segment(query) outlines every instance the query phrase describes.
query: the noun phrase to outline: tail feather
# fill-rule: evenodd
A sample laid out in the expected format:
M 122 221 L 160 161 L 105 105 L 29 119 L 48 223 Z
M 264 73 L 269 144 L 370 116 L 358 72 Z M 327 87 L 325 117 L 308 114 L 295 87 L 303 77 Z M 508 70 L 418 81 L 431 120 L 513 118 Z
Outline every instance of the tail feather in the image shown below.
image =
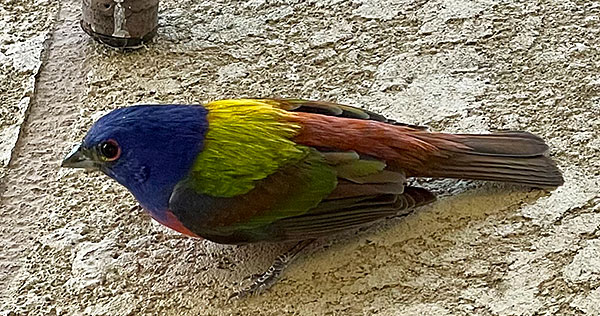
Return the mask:
M 532 157 L 542 155 L 547 152 L 549 148 L 541 138 L 528 132 L 514 132 L 500 132 L 492 134 L 471 135 L 467 134 L 461 134 L 453 135 L 459 138 L 459 142 L 471 148 L 471 153 L 480 155 L 508 157 Z
M 439 150 L 437 157 L 430 159 L 425 165 L 414 172 L 414 176 L 469 179 L 508 182 L 543 187 L 552 187 L 561 185 L 564 181 L 562 176 L 554 161 L 543 155 L 548 151 L 548 147 L 542 139 L 530 133 L 524 132 L 504 132 L 486 135 L 469 135 L 461 134 L 457 135 L 433 133 L 420 135 L 419 139 L 436 146 Z

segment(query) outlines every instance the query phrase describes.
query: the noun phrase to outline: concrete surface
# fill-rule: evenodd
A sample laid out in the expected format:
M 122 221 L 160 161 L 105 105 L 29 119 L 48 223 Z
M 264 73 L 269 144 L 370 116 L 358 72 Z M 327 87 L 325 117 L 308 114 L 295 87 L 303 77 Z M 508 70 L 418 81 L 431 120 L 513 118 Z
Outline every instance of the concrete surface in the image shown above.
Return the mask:
M 16 145 L 24 118 L 31 101 L 35 86 L 35 77 L 38 73 L 42 62 L 43 45 L 52 27 L 58 6 L 58 2 L 43 0 L 34 0 L 25 4 L 17 1 L 3 1 L 0 10 L 0 100 L 2 104 L 0 108 L 0 165 L 0 177 L 9 162 L 12 154 L 12 150 Z
M 3 0 L 0 7 L 1 113 L 2 161 L 11 163 L 0 171 L 0 315 L 553 315 L 600 315 L 600 87 L 599 20 L 600 1 L 387 0 L 221 1 L 163 0 L 160 11 L 160 35 L 149 48 L 125 54 L 95 44 L 78 28 L 79 1 Z M 476 132 L 504 129 L 528 130 L 545 137 L 566 178 L 566 185 L 552 192 L 467 181 L 423 182 L 441 195 L 439 201 L 408 216 L 324 240 L 291 266 L 270 292 L 246 300 L 229 302 L 225 299 L 254 273 L 262 272 L 287 245 L 224 246 L 186 238 L 165 229 L 134 209 L 135 202 L 125 190 L 103 176 L 59 169 L 59 161 L 98 116 L 113 108 L 139 102 L 193 102 L 242 96 L 290 96 L 329 100 L 363 106 L 406 122 L 430 125 L 434 130 Z

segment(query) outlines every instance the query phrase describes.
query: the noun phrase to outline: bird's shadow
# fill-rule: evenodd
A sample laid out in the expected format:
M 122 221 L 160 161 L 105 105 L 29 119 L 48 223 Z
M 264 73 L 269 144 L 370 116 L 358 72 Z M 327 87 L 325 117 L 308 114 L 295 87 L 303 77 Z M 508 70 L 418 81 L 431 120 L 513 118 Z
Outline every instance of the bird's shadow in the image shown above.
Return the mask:
M 440 180 L 419 183 L 438 194 L 438 200 L 430 205 L 418 208 L 406 215 L 384 219 L 361 228 L 318 239 L 315 243 L 301 254 L 296 262 L 292 266 L 304 264 L 311 258 L 326 256 L 339 247 L 344 247 L 364 241 L 368 242 L 372 239 L 377 239 L 396 231 L 401 224 L 403 229 L 401 233 L 407 236 L 398 236 L 398 240 L 383 241 L 391 244 L 403 239 L 425 237 L 440 233 L 436 231 L 436 225 L 422 225 L 426 223 L 437 222 L 453 221 L 461 227 L 485 220 L 489 217 L 505 212 L 504 216 L 510 217 L 512 212 L 517 212 L 511 207 L 535 202 L 539 198 L 545 195 L 546 191 L 533 189 L 517 185 L 450 180 Z M 220 285 L 233 291 L 248 284 L 252 277 L 262 273 L 271 266 L 276 257 L 284 253 L 292 247 L 296 242 L 247 244 L 241 245 L 218 245 L 204 240 L 203 246 L 212 249 L 215 262 L 215 268 L 227 270 L 227 274 L 219 278 L 226 283 Z M 288 271 L 284 271 L 282 279 L 289 276 Z M 322 272 L 327 268 L 319 266 L 318 270 Z M 494 205 L 489 205 L 492 200 Z

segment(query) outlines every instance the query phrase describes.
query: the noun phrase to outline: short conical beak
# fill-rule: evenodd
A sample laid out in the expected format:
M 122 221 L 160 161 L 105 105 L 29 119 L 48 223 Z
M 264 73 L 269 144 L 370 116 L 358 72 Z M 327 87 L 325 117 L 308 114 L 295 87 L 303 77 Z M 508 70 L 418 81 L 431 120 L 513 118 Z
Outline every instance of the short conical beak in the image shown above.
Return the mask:
M 97 169 L 97 164 L 93 158 L 90 151 L 82 146 L 82 144 L 78 144 L 78 145 L 74 147 L 71 151 L 64 159 L 61 164 L 61 167 L 75 168 Z

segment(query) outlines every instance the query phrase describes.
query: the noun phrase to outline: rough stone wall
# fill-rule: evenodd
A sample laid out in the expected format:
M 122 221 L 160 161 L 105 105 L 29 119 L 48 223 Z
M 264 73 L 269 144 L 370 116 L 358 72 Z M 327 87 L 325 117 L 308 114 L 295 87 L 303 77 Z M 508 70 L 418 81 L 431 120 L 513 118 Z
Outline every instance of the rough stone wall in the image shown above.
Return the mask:
M 508 315 L 600 315 L 600 39 L 600 1 L 385 0 L 231 1 L 161 0 L 159 37 L 149 48 L 123 54 L 94 43 L 78 28 L 79 1 L 3 1 L 0 11 L 1 112 L 2 146 L 12 152 L 12 162 L 0 172 L 0 315 Z M 321 241 L 287 270 L 282 280 L 262 296 L 227 303 L 227 298 L 249 275 L 263 271 L 288 245 L 227 246 L 185 238 L 152 222 L 148 216 L 133 210 L 135 202 L 124 189 L 100 175 L 59 169 L 60 159 L 100 115 L 113 108 L 141 102 L 197 103 L 215 99 L 248 96 L 283 96 L 328 100 L 361 106 L 413 124 L 426 124 L 438 131 L 484 132 L 496 129 L 531 130 L 546 139 L 566 178 L 566 184 L 551 193 L 512 186 L 465 181 L 421 182 L 439 194 L 440 200 L 409 215 Z M 20 136 L 15 148 L 4 132 L 6 126 L 17 126 Z M 31 97 L 29 108 L 18 108 L 24 97 Z M 15 51 L 33 52 L 29 55 L 11 53 Z

